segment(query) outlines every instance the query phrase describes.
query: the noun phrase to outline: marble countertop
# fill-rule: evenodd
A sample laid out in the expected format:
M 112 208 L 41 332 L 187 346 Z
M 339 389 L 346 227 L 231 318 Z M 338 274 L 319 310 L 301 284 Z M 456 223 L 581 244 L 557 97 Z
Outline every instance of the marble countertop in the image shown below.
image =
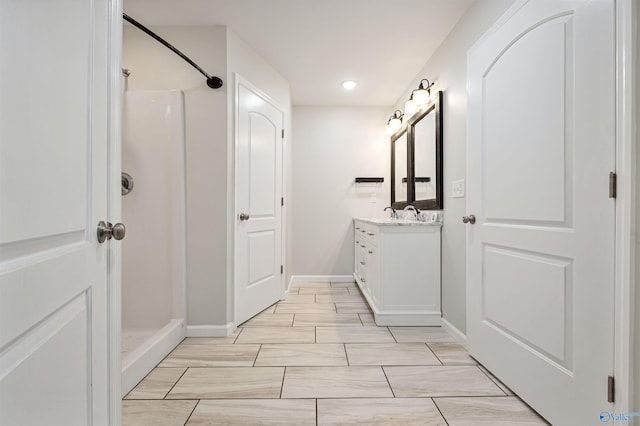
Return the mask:
M 420 227 L 425 226 L 434 226 L 441 227 L 443 223 L 437 222 L 432 223 L 430 222 L 425 222 L 413 220 L 402 219 L 380 218 L 353 218 L 356 220 L 376 225 L 387 226 L 416 226 Z

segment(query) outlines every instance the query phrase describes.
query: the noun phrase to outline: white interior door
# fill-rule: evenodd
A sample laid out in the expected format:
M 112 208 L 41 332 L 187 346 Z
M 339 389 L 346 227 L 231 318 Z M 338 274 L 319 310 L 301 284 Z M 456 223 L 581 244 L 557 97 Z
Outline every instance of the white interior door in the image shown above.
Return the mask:
M 236 120 L 237 124 L 237 165 L 236 257 L 235 314 L 236 324 L 240 324 L 279 300 L 283 295 L 282 276 L 282 207 L 281 203 L 282 187 L 283 112 L 264 95 L 244 81 L 237 78 L 236 88 L 237 110 Z
M 612 409 L 607 400 L 607 378 L 613 371 L 614 200 L 609 198 L 609 172 L 614 170 L 615 81 L 614 76 L 614 0 L 564 1 L 525 1 L 503 24 L 480 41 L 468 54 L 469 123 L 468 154 L 468 214 L 476 215 L 477 223 L 467 225 L 468 351 L 550 422 L 559 425 L 599 424 L 599 412 Z
M 107 63 L 108 7 L 106 0 L 81 1 L 73 0 L 0 0 L 0 425 L 63 425 L 108 424 L 108 394 L 109 390 L 107 300 L 107 244 L 97 244 L 96 224 L 107 217 L 107 128 L 108 124 Z

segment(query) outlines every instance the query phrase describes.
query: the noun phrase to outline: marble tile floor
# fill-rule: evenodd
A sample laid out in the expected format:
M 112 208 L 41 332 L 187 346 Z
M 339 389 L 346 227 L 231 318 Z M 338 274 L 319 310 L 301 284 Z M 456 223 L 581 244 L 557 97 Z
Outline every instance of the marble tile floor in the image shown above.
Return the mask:
M 241 325 L 232 336 L 217 338 L 186 338 L 123 399 L 123 426 L 225 425 L 297 425 L 419 425 L 423 426 L 438 425 L 541 425 L 548 424 L 518 398 L 515 394 L 475 361 L 450 335 L 438 327 L 378 327 L 355 283 L 298 283 L 287 297 Z

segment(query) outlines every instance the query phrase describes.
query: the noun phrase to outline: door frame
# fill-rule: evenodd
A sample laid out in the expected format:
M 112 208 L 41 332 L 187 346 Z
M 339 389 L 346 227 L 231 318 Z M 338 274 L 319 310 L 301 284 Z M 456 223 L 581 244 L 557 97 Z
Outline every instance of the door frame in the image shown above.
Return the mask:
M 640 23 L 637 19 L 639 5 L 633 0 L 615 0 L 616 26 L 616 136 L 616 160 L 617 186 L 615 239 L 614 330 L 614 368 L 616 401 L 614 405 L 616 412 L 627 412 L 633 409 L 635 395 L 640 389 L 634 389 L 635 368 L 640 368 L 634 352 L 634 310 L 640 307 L 635 305 L 635 292 L 640 290 L 635 282 L 636 255 L 635 251 L 636 193 L 636 175 L 637 171 L 636 150 L 636 86 L 639 82 L 635 81 L 638 70 L 638 47 L 634 32 Z
M 613 0 L 615 4 L 615 79 L 616 91 L 615 156 L 617 179 L 617 194 L 615 206 L 614 301 L 614 356 L 615 400 L 613 406 L 616 413 L 633 411 L 635 398 L 634 392 L 640 392 L 640 389 L 634 389 L 635 369 L 640 369 L 640 361 L 634 361 L 639 354 L 634 354 L 634 309 L 640 309 L 635 303 L 636 291 L 640 291 L 635 281 L 636 255 L 635 251 L 636 195 L 636 175 L 637 171 L 636 150 L 636 90 L 635 76 L 640 66 L 638 54 L 634 31 L 640 26 L 637 18 L 640 5 L 634 4 L 634 0 Z M 472 50 L 500 27 L 530 0 L 517 0 L 486 32 L 468 51 Z
M 228 234 L 233 235 L 229 240 L 228 254 L 231 260 L 232 267 L 227 269 L 233 274 L 229 280 L 231 284 L 229 294 L 228 305 L 232 306 L 232 320 L 234 330 L 238 325 L 236 313 L 237 297 L 238 258 L 237 248 L 238 234 L 238 223 L 236 219 L 239 213 L 238 204 L 238 198 L 234 195 L 238 193 L 238 147 L 239 133 L 238 122 L 239 100 L 238 94 L 240 85 L 247 87 L 279 110 L 282 114 L 283 119 L 282 128 L 286 130 L 287 114 L 287 109 L 279 102 L 238 73 L 233 71 L 233 90 L 232 97 L 233 113 L 232 120 L 233 126 L 232 159 L 229 163 L 228 177 L 232 183 L 228 186 L 234 190 L 229 192 L 228 209 Z M 284 266 L 286 249 L 286 222 L 285 213 L 286 209 L 282 205 L 280 226 L 281 240 L 281 261 Z M 282 197 L 286 197 L 286 161 L 286 140 L 283 136 L 281 157 L 282 171 L 281 191 Z M 286 290 L 285 285 L 285 273 L 280 273 L 280 281 L 281 299 L 285 297 Z
M 108 97 L 109 101 L 108 114 L 108 214 L 108 221 L 112 223 L 121 222 L 121 155 L 122 109 L 121 89 L 122 85 L 122 0 L 109 0 L 109 24 L 107 37 L 109 53 L 108 62 Z M 108 240 L 108 275 L 107 279 L 108 309 L 108 330 L 109 340 L 108 344 L 109 382 L 109 418 L 107 424 L 120 426 L 122 405 L 121 384 L 122 373 L 121 362 L 121 244 L 112 240 Z

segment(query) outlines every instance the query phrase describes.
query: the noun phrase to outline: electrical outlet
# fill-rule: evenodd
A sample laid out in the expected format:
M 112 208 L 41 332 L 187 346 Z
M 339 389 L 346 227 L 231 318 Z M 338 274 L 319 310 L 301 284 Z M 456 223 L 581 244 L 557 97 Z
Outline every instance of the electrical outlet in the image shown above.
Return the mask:
M 465 189 L 465 181 L 463 180 L 458 180 L 453 182 L 452 183 L 452 197 L 455 198 L 459 198 L 464 197 Z

